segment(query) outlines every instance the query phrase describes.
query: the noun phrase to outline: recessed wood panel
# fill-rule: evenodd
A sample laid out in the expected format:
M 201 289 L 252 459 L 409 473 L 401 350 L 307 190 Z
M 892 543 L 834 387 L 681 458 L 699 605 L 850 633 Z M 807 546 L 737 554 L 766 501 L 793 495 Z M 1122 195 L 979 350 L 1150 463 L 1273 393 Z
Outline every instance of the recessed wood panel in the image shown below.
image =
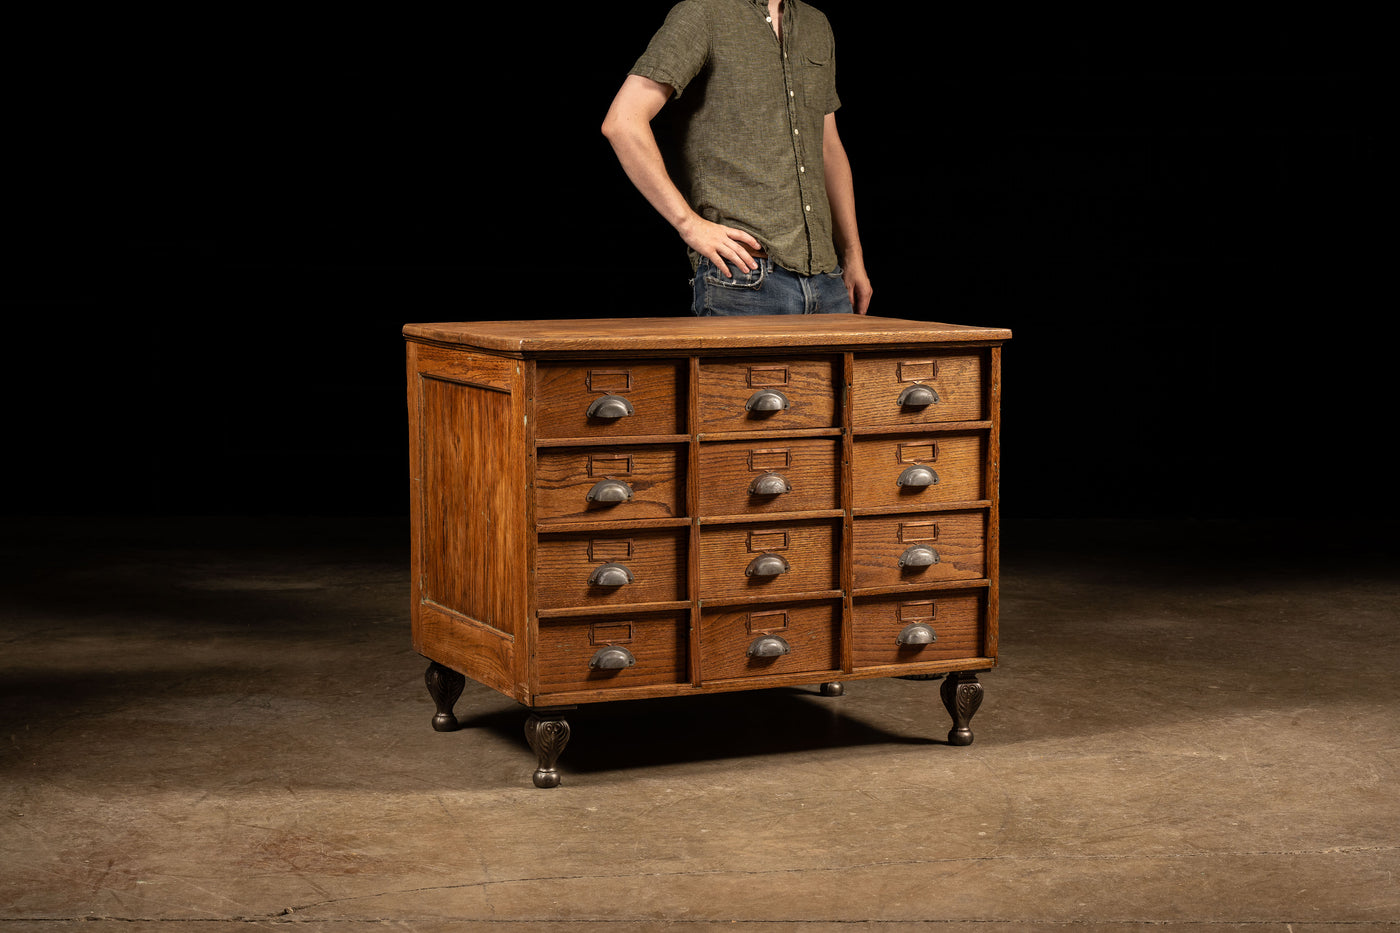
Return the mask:
M 426 377 L 421 381 L 422 468 L 424 472 L 423 561 L 422 597 L 457 613 L 514 634 L 521 617 L 524 573 L 522 478 L 505 467 L 511 461 L 511 396 L 499 391 Z

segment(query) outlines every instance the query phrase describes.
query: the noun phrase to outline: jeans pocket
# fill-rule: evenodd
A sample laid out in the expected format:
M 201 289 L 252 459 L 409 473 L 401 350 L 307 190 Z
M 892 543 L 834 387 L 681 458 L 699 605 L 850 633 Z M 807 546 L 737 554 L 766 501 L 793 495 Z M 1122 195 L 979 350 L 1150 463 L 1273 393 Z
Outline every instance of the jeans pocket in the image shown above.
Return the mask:
M 692 310 L 697 316 L 718 315 L 738 315 L 762 313 L 763 287 L 767 274 L 766 260 L 758 260 L 758 268 L 751 272 L 742 272 L 730 265 L 731 277 L 726 277 L 709 259 L 702 259 L 693 282 L 694 293 Z

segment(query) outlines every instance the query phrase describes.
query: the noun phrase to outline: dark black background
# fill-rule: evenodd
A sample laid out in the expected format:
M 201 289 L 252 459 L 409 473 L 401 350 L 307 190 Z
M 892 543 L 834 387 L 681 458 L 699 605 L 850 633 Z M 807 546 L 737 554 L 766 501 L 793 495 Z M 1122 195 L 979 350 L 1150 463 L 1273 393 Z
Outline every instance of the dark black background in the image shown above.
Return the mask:
M 687 314 L 687 266 L 682 244 L 627 183 L 598 129 L 609 100 L 669 4 L 497 5 L 452 21 L 387 15 L 114 23 L 69 42 L 38 34 L 32 62 L 12 69 L 14 141 L 28 161 L 14 179 L 7 304 L 8 514 L 400 514 L 407 508 L 402 324 L 415 321 Z M 837 36 L 839 123 L 852 160 L 876 315 L 1012 327 L 1005 355 L 1003 504 L 1006 517 L 1395 517 L 1387 455 L 1392 393 L 1380 249 L 1368 222 L 1379 209 L 1378 132 L 1366 23 L 1314 16 L 1169 17 L 1164 10 L 1092 16 L 950 13 L 936 6 L 826 1 Z

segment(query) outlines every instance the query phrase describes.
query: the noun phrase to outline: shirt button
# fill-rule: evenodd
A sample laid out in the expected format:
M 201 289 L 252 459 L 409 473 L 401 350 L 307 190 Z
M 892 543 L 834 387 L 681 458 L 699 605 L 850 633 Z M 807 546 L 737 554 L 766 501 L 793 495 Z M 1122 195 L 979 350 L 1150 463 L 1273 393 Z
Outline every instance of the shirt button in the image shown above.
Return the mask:
M 796 129 L 794 129 L 794 135 L 800 135 L 800 130 Z
M 770 15 L 769 17 L 765 17 L 766 22 L 771 23 L 772 19 Z
M 805 166 L 799 166 L 799 173 L 805 173 Z
M 810 212 L 811 208 L 810 205 L 804 205 L 804 210 L 808 212 Z

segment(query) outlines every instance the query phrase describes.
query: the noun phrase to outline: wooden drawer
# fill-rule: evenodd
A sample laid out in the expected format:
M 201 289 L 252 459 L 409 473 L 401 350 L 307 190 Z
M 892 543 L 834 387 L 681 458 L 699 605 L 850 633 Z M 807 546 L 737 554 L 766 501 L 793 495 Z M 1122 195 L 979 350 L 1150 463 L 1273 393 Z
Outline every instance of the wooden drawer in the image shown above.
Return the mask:
M 739 608 L 708 610 L 702 613 L 700 638 L 701 676 L 706 681 L 803 672 L 833 672 L 840 668 L 839 622 L 842 606 L 837 600 L 786 605 L 767 604 Z M 776 653 L 785 647 L 786 653 Z
M 538 675 L 541 693 L 681 683 L 687 680 L 688 615 L 683 613 L 627 616 L 592 620 L 548 620 L 539 622 Z M 609 652 L 610 647 L 622 650 Z M 607 666 L 619 663 L 626 666 Z
M 685 574 L 688 532 L 685 528 L 582 534 L 545 534 L 540 536 L 537 548 L 537 567 L 538 605 L 544 609 L 638 604 L 686 599 Z
M 762 514 L 840 508 L 839 439 L 808 438 L 783 441 L 768 440 L 759 442 L 707 443 L 700 448 L 700 474 L 704 479 L 699 488 L 699 508 L 702 515 Z
M 535 392 L 536 435 L 542 439 L 569 437 L 621 437 L 647 435 L 673 435 L 685 432 L 685 394 L 681 362 L 615 362 L 575 363 L 541 362 L 537 364 Z M 601 407 L 590 414 L 595 405 Z
M 924 594 L 855 600 L 853 604 L 853 664 L 855 668 L 979 657 L 984 655 L 984 598 L 981 592 L 952 591 L 945 594 Z M 915 626 L 924 626 L 929 632 L 919 632 Z M 930 636 L 934 640 L 919 644 Z
M 855 356 L 851 397 L 853 425 L 876 426 L 981 420 L 986 417 L 983 354 L 980 350 L 950 353 L 927 353 L 907 355 Z M 906 404 L 900 405 L 901 397 L 907 390 Z
M 839 382 L 840 366 L 836 357 L 792 359 L 703 360 L 700 365 L 699 386 L 699 419 L 701 432 L 713 432 L 834 427 L 841 424 L 838 396 L 835 388 Z
M 929 504 L 952 502 L 968 502 L 984 499 L 984 467 L 986 436 L 980 433 L 970 434 L 902 435 L 858 439 L 853 446 L 853 478 L 852 501 L 855 508 L 895 507 L 917 509 Z
M 542 522 L 599 519 L 623 519 L 679 516 L 685 514 L 685 449 L 674 446 L 639 446 L 606 448 L 578 447 L 542 449 L 538 452 L 535 485 L 537 519 Z
M 853 525 L 853 584 L 855 588 L 894 586 L 917 586 L 937 581 L 982 578 L 985 574 L 985 513 L 981 511 L 939 513 L 935 515 L 909 515 L 857 518 Z M 920 559 L 931 559 L 933 563 L 920 565 Z
M 762 524 L 718 524 L 702 526 L 700 537 L 700 597 L 708 599 L 739 596 L 776 596 L 782 594 L 825 591 L 839 588 L 839 555 L 837 527 L 836 523 L 824 521 Z M 786 569 L 772 574 L 763 571 L 779 569 L 785 565 Z

